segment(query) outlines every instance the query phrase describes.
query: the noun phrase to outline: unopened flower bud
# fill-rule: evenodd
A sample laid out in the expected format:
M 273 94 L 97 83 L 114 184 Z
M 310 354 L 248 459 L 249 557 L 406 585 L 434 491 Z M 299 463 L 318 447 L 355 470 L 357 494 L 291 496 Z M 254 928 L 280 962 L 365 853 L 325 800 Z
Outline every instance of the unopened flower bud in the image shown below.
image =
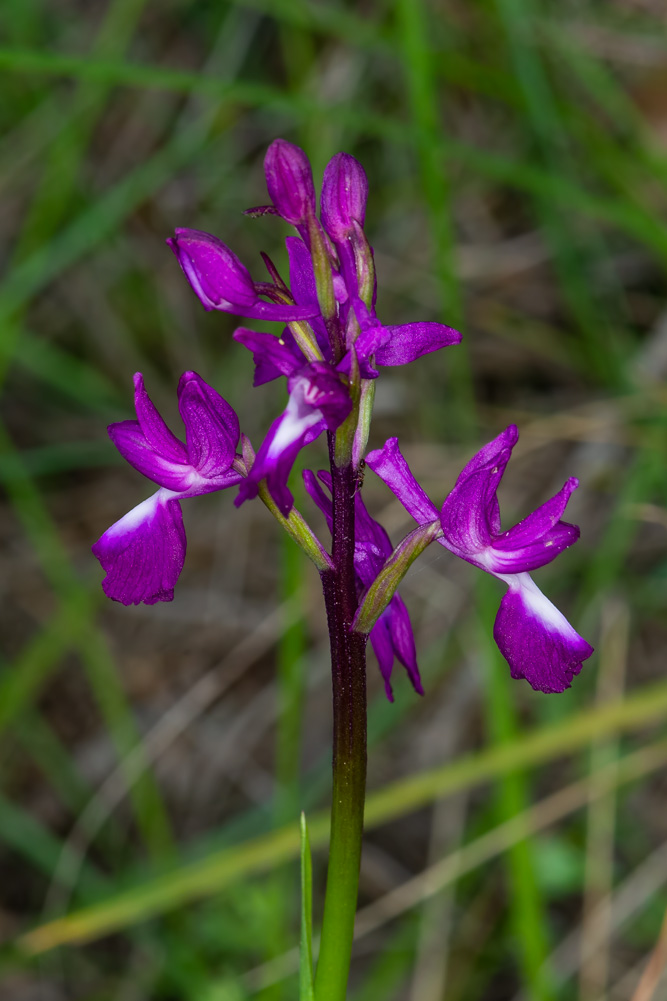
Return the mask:
M 175 237 L 167 240 L 191 285 L 206 309 L 226 309 L 239 306 L 252 306 L 258 299 L 251 276 L 245 266 L 223 242 L 213 235 L 193 229 L 177 228 Z
M 330 160 L 324 172 L 321 201 L 321 218 L 326 231 L 334 241 L 340 242 L 350 236 L 355 221 L 363 227 L 368 191 L 368 183 L 365 171 L 359 162 L 349 154 L 340 152 Z
M 299 226 L 307 223 L 309 217 L 315 213 L 315 192 L 311 166 L 307 156 L 299 147 L 282 139 L 276 139 L 268 148 L 264 162 L 265 175 L 268 192 L 279 215 L 292 225 Z
M 260 300 L 258 292 L 264 293 L 262 286 L 254 283 L 249 272 L 238 258 L 223 242 L 213 235 L 193 229 L 177 228 L 174 236 L 166 241 L 171 248 L 190 283 L 205 309 L 210 310 L 214 309 L 252 318 L 289 322 L 308 319 L 317 313 L 317 305 L 299 306 L 292 303 L 267 303 Z

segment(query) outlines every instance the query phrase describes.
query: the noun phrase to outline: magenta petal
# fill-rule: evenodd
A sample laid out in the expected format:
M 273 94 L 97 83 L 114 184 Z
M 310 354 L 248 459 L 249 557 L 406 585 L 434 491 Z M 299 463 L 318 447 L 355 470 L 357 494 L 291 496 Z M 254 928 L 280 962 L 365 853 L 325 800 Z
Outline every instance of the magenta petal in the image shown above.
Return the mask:
M 238 418 L 232 407 L 196 373 L 190 371 L 184 373 L 179 381 L 178 392 L 179 410 L 186 429 L 186 438 L 189 460 L 191 464 L 203 478 L 212 479 L 227 473 L 233 461 L 240 434 Z
M 288 330 L 279 338 L 270 333 L 258 332 L 242 327 L 234 331 L 233 338 L 252 352 L 255 365 L 255 375 L 253 385 L 258 386 L 281 376 L 290 376 L 303 365 L 305 360 L 303 354 L 297 346 Z
M 166 498 L 159 492 L 137 506 L 107 530 L 91 549 L 107 575 L 101 584 L 107 596 L 126 605 L 143 603 L 150 604 L 173 599 L 174 587 L 182 569 L 186 550 L 186 540 L 180 505 L 177 500 Z
M 381 345 L 377 347 L 375 354 L 375 364 L 383 366 L 395 366 L 407 364 L 424 355 L 450 345 L 455 345 L 461 342 L 461 334 L 457 330 L 436 322 L 416 322 L 398 326 L 385 326 Z
M 509 664 L 513 678 L 525 678 L 535 690 L 550 693 L 561 692 L 570 686 L 573 677 L 579 673 L 583 662 L 592 654 L 593 648 L 578 634 L 561 613 L 542 593 L 526 572 L 512 578 L 505 578 L 510 588 L 503 598 L 495 621 L 494 637 L 501 652 Z
M 316 505 L 324 516 L 330 533 L 333 533 L 333 503 L 330 494 L 328 496 L 323 490 L 314 473 L 310 470 L 304 470 L 302 474 L 306 491 Z M 326 474 L 329 478 L 328 489 L 331 490 L 331 479 L 330 474 Z M 319 478 L 322 479 L 322 473 L 325 471 L 320 471 Z
M 491 569 L 504 573 L 515 573 L 524 570 L 531 570 L 550 562 L 563 550 L 577 541 L 579 534 L 578 527 L 559 520 L 563 513 L 571 495 L 578 485 L 578 479 L 570 477 L 559 492 L 511 529 L 494 539 L 492 546 L 493 551 L 489 553 Z
M 187 465 L 189 461 L 186 448 L 183 444 L 169 429 L 152 402 L 145 388 L 142 373 L 136 373 L 134 377 L 135 395 L 135 408 L 141 429 L 149 445 L 164 458 L 182 465 Z
M 405 668 L 415 691 L 420 695 L 424 694 L 417 664 L 415 643 L 413 631 L 407 608 L 399 595 L 395 594 L 384 614 L 390 613 L 390 633 L 394 650 L 398 659 Z
M 417 482 L 399 448 L 397 438 L 391 438 L 386 441 L 382 449 L 370 452 L 366 457 L 366 463 L 385 483 L 415 520 L 421 525 L 438 518 L 438 510 Z
M 475 555 L 488 546 L 500 531 L 500 514 L 496 493 L 518 436 L 516 428 L 511 425 L 495 439 L 478 452 L 466 465 L 458 478 L 455 486 L 444 502 L 440 514 L 444 535 L 443 543 L 465 558 L 470 555 Z
M 395 701 L 390 681 L 394 660 L 394 651 L 390 635 L 388 619 L 385 612 L 380 617 L 370 632 L 369 637 L 373 650 L 378 661 L 379 669 L 384 681 L 386 697 L 391 702 Z
M 417 694 L 424 694 L 417 664 L 414 637 L 407 609 L 399 595 L 394 595 L 389 605 L 375 624 L 369 636 L 385 685 L 385 692 L 390 702 L 394 700 L 390 680 L 395 656 L 405 668 Z
M 124 421 L 109 425 L 108 430 L 109 436 L 120 453 L 132 466 L 153 481 L 165 488 L 179 492 L 188 489 L 192 478 L 192 467 L 188 464 L 180 464 L 163 457 L 154 450 L 146 438 L 138 421 Z
M 536 537 L 521 547 L 511 549 L 497 548 L 495 541 L 485 554 L 485 569 L 496 574 L 510 575 L 532 570 L 548 564 L 559 554 L 578 540 L 580 532 L 577 526 L 562 521 L 546 531 L 544 535 Z

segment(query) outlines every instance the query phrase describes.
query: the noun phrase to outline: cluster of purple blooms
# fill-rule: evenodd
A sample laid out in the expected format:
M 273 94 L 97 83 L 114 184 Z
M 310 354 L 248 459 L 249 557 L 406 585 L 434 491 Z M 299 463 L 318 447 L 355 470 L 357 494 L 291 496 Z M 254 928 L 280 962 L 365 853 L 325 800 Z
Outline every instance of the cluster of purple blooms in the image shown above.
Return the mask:
M 287 407 L 273 423 L 256 454 L 240 430 L 238 417 L 228 403 L 195 372 L 185 372 L 178 386 L 179 411 L 185 427 L 185 443 L 170 431 L 147 395 L 141 375 L 135 375 L 136 419 L 110 425 L 108 434 L 125 459 L 160 488 L 111 527 L 92 548 L 106 573 L 102 586 L 108 596 L 127 605 L 172 600 L 187 548 L 180 505 L 181 499 L 237 486 L 236 506 L 259 494 L 280 520 L 296 517 L 288 480 L 298 452 L 326 431 L 338 433 L 349 442 L 349 460 L 358 471 L 364 461 L 384 481 L 419 525 L 433 528 L 431 537 L 458 556 L 502 580 L 507 586 L 495 623 L 494 636 L 515 678 L 525 677 L 536 690 L 562 692 L 593 650 L 534 584 L 529 572 L 550 562 L 578 538 L 579 528 L 560 520 L 577 479 L 569 479 L 561 491 L 509 531 L 501 531 L 497 490 L 519 433 L 512 425 L 470 459 L 439 511 L 416 481 L 394 438 L 365 456 L 377 367 L 404 365 L 423 355 L 460 342 L 460 334 L 448 326 L 428 321 L 388 327 L 377 318 L 374 258 L 363 229 L 368 188 L 365 170 L 347 153 L 336 154 L 325 168 L 318 220 L 311 166 L 303 150 L 279 138 L 267 150 L 264 169 L 271 205 L 249 210 L 249 215 L 276 214 L 295 227 L 298 235 L 286 238 L 290 284 L 284 282 L 271 260 L 263 254 L 271 281 L 256 283 L 240 260 L 215 235 L 182 228 L 168 242 L 202 306 L 249 318 L 276 321 L 283 326 L 278 336 L 241 327 L 232 336 L 254 354 L 256 387 L 284 375 L 288 394 Z M 391 699 L 390 677 L 395 657 L 404 665 L 417 692 L 422 692 L 409 613 L 394 587 L 367 630 Z M 393 551 L 387 532 L 368 514 L 359 489 L 355 497 L 355 569 L 360 607 Z M 333 514 L 330 473 L 305 471 L 305 488 L 332 528 Z M 328 556 L 320 542 L 320 570 L 326 569 Z

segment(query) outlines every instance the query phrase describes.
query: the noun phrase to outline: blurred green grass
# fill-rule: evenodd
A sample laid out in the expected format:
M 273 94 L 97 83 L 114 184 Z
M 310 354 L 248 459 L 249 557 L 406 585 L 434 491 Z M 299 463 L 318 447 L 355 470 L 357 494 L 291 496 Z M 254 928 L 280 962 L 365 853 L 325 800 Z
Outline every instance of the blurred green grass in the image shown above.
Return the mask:
M 550 593 L 601 651 L 563 698 L 543 699 L 511 682 L 489 641 L 498 594 L 445 561 L 424 556 L 405 583 L 429 694 L 419 705 L 400 678 L 395 705 L 385 703 L 372 666 L 370 824 L 361 902 L 377 915 L 353 966 L 353 998 L 447 1001 L 628 997 L 658 933 L 666 899 L 661 879 L 642 892 L 641 866 L 659 854 L 667 837 L 661 818 L 662 743 L 667 582 L 666 346 L 667 165 L 664 19 L 657 4 L 415 1 L 350 3 L 251 0 L 213 5 L 119 0 L 84 10 L 64 0 L 10 2 L 0 10 L 0 181 L 4 214 L 0 322 L 3 638 L 0 674 L 2 935 L 0 983 L 7 998 L 33 998 L 40 985 L 59 997 L 278 1001 L 295 995 L 297 972 L 288 952 L 298 939 L 297 810 L 314 812 L 315 886 L 321 888 L 328 788 L 326 639 L 314 580 L 256 510 L 233 512 L 226 498 L 203 499 L 187 526 L 191 554 L 172 608 L 118 611 L 103 602 L 89 544 L 142 495 L 138 478 L 118 464 L 103 424 L 131 415 L 130 376 L 141 368 L 161 408 L 174 417 L 173 389 L 182 369 L 195 367 L 239 409 L 243 426 L 257 445 L 281 399 L 275 386 L 249 393 L 251 366 L 230 341 L 233 318 L 202 314 L 162 241 L 179 224 L 219 233 L 254 268 L 261 248 L 282 261 L 280 225 L 242 218 L 242 209 L 263 202 L 262 151 L 279 133 L 307 147 L 317 173 L 340 147 L 360 156 L 371 182 L 367 230 L 376 249 L 382 317 L 442 319 L 462 328 L 465 347 L 448 357 L 385 375 L 378 396 L 374 443 L 398 433 L 434 497 L 444 495 L 469 451 L 515 417 L 524 433 L 505 486 L 505 519 L 519 518 L 571 473 L 582 479 L 571 517 L 582 525 L 582 541 L 545 574 Z M 387 902 L 429 865 L 428 843 L 454 859 L 458 844 L 469 861 L 436 887 L 442 907 L 430 911 L 426 893 L 394 912 Z M 606 708 L 600 683 L 617 653 L 601 619 L 612 607 L 628 618 L 623 687 Z M 574 806 L 550 820 L 548 842 L 527 821 L 580 778 L 585 783 Z M 47 942 L 55 928 L 67 943 L 54 959 L 30 955 L 24 943 Z M 612 905 L 625 892 L 643 919 L 627 932 Z M 584 959 L 567 958 L 567 931 L 579 927 Z M 446 795 L 461 823 L 445 823 L 431 804 Z M 611 900 L 612 917 L 597 940 L 596 908 Z M 368 502 L 377 510 L 389 500 L 367 476 Z M 449 912 L 449 931 L 429 928 L 432 914 Z M 402 515 L 389 505 L 386 523 L 398 538 Z M 262 872 L 246 863 L 262 845 Z

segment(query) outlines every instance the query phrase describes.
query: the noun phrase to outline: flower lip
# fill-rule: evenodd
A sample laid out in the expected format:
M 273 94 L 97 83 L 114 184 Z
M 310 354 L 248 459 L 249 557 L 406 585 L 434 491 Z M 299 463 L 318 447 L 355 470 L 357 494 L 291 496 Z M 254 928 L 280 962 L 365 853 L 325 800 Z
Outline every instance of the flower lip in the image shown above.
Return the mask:
M 107 596 L 125 605 L 144 603 L 153 604 L 159 601 L 172 601 L 174 594 L 174 587 L 182 570 L 186 549 L 186 540 L 180 505 L 169 490 L 160 489 L 152 496 L 138 505 L 108 529 L 91 548 L 106 574 L 101 586 Z
M 513 678 L 525 678 L 534 690 L 549 693 L 560 693 L 570 687 L 572 680 L 581 670 L 582 664 L 593 652 L 593 647 L 577 633 L 560 611 L 551 603 L 532 580 L 528 573 L 503 578 L 509 587 L 501 602 L 494 626 L 494 637 L 503 655 L 510 665 Z
M 321 212 L 322 224 L 329 235 L 336 243 L 346 239 L 352 234 L 355 222 L 363 227 L 368 193 L 368 179 L 362 166 L 352 155 L 340 151 L 329 162 L 324 172 L 321 201 Z
M 297 146 L 280 138 L 273 141 L 265 154 L 264 166 L 267 188 L 275 208 L 280 216 L 295 227 L 306 224 L 309 218 L 315 214 L 315 192 L 311 165 L 305 152 Z

